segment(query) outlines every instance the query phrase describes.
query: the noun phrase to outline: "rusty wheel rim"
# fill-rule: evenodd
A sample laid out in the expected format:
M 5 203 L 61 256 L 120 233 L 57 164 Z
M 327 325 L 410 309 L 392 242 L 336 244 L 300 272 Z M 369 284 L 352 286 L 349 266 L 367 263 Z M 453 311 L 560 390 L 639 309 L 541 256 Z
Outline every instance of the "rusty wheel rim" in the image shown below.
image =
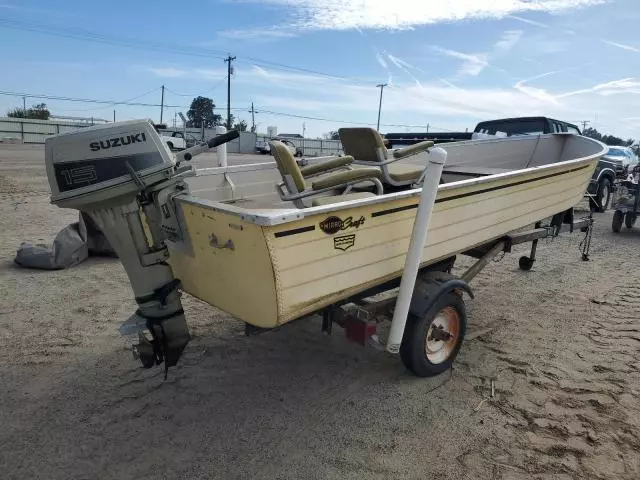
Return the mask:
M 425 339 L 425 354 L 427 359 L 433 364 L 439 364 L 445 362 L 451 355 L 454 351 L 459 341 L 461 320 L 458 312 L 455 308 L 448 306 L 439 311 L 431 323 L 427 332 Z

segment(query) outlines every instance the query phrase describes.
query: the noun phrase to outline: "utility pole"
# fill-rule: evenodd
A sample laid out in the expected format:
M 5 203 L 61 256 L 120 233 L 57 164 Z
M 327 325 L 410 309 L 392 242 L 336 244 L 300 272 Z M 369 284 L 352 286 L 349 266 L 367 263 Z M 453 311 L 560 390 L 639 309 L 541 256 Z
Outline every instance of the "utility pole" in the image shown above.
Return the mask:
M 251 110 L 250 112 L 252 116 L 252 123 L 251 132 L 255 133 L 256 132 L 255 119 L 254 115 L 255 115 L 254 105 L 252 101 L 251 106 Z
M 21 97 L 23 98 L 23 111 L 26 112 L 26 96 Z
M 578 122 L 581 123 L 583 127 L 582 131 L 584 132 L 584 131 L 589 123 L 592 123 L 589 120 L 586 120 Z
M 230 130 L 232 126 L 231 123 L 231 76 L 233 72 L 232 63 L 236 58 L 235 56 L 229 56 L 223 61 L 228 64 L 227 87 L 227 130 Z
M 375 87 L 380 88 L 379 106 L 378 115 L 377 125 L 377 129 L 379 132 L 380 121 L 381 109 L 383 92 L 384 88 L 389 84 L 383 83 L 385 84 L 379 84 Z
M 426 133 L 430 132 L 429 131 L 430 125 L 431 124 L 427 123 L 426 128 Z
M 164 101 L 164 95 L 165 87 L 163 84 L 162 86 L 161 107 L 160 124 L 162 124 L 163 120 Z
M 113 113 L 113 121 L 115 124 L 116 120 L 116 111 L 114 108 Z

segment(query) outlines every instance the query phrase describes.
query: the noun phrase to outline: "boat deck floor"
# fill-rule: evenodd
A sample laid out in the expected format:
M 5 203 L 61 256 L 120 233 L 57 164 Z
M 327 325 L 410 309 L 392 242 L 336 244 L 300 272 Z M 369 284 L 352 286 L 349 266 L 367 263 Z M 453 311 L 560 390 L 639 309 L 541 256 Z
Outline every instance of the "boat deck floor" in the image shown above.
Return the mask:
M 267 194 L 263 194 L 258 196 L 224 201 L 222 203 L 234 205 L 241 208 L 253 210 L 266 210 L 295 208 L 292 202 L 282 201 L 278 195 L 274 184 L 273 191 Z M 448 167 L 443 171 L 442 178 L 444 184 L 462 180 L 506 172 L 510 169 L 498 168 L 476 167 L 467 165 L 463 166 L 457 166 L 453 165 Z M 385 185 L 384 192 L 389 193 L 411 189 L 411 186 L 401 187 L 394 187 Z M 313 198 L 324 196 L 338 195 L 341 193 L 337 191 L 335 192 L 328 192 L 322 195 L 314 196 L 304 200 L 305 204 L 310 205 Z M 373 191 L 373 189 L 364 183 L 362 186 L 356 185 L 352 192 Z

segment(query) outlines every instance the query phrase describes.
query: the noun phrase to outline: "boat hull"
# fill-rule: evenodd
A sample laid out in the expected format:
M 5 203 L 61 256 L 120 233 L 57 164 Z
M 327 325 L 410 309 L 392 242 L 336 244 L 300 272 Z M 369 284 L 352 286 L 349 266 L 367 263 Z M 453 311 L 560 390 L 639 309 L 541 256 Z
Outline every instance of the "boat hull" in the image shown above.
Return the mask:
M 343 300 L 401 275 L 419 198 L 414 195 L 340 208 L 333 212 L 307 213 L 301 219 L 273 225 L 259 225 L 239 215 L 222 211 L 208 202 L 189 197 L 176 199 L 186 231 L 188 248 L 170 247 L 170 264 L 176 277 L 181 280 L 183 290 L 257 327 L 273 328 Z M 587 158 L 582 161 L 563 163 L 485 178 L 480 182 L 465 182 L 439 189 L 422 258 L 424 266 L 488 242 L 572 207 L 581 201 L 598 158 Z

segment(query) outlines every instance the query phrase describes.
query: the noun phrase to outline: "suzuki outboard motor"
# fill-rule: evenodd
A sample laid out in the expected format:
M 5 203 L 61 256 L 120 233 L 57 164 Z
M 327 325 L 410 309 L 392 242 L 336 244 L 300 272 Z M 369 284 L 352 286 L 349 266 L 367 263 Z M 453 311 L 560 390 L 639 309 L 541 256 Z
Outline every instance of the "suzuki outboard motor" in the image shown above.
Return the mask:
M 147 367 L 164 363 L 165 369 L 176 364 L 190 337 L 180 299 L 179 280 L 175 278 L 167 262 L 168 254 L 164 241 L 179 230 L 172 198 L 189 191 L 183 178 L 196 174 L 191 167 L 179 167 L 173 155 L 163 143 L 150 121 L 136 120 L 89 127 L 47 138 L 45 148 L 47 174 L 52 194 L 51 202 L 59 207 L 78 209 L 88 214 L 102 230 L 123 264 L 133 289 L 138 309 L 121 328 L 122 333 L 134 339 L 134 355 Z M 237 132 L 231 132 L 178 154 L 181 160 L 188 160 L 194 155 L 238 136 Z

